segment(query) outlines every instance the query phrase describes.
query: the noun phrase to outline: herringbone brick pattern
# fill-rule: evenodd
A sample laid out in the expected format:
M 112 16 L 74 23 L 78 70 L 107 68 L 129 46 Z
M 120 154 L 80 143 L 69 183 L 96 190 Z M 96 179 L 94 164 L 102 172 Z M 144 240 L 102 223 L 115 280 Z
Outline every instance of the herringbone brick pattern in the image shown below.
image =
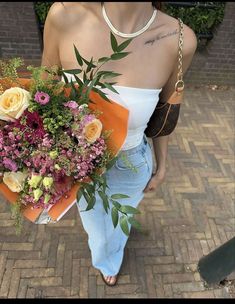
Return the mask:
M 177 128 L 170 138 L 166 180 L 155 193 L 146 193 L 140 206 L 141 212 L 139 219 L 147 232 L 142 234 L 133 230 L 127 245 L 118 285 L 114 287 L 107 287 L 100 278 L 98 271 L 92 267 L 86 236 L 84 232 L 75 205 L 59 223 L 47 225 L 35 225 L 25 220 L 24 233 L 20 236 L 15 236 L 8 203 L 1 198 L 0 213 L 0 298 L 142 298 L 230 298 L 235 297 L 234 289 L 216 286 L 212 288 L 204 285 L 197 270 L 197 264 L 199 259 L 234 236 L 235 223 L 234 218 L 234 114 L 235 88 L 214 91 L 208 88 L 190 88 L 186 91 Z

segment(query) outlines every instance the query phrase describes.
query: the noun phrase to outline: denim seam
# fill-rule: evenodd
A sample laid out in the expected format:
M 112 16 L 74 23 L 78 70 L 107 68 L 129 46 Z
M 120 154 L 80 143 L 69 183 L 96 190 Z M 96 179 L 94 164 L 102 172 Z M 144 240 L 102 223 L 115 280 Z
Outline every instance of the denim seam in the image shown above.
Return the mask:
M 114 265 L 112 261 L 111 260 L 110 255 L 108 255 L 108 242 L 107 231 L 109 231 L 109 229 L 107 229 L 106 219 L 108 215 L 109 214 L 104 214 L 103 218 L 105 229 L 105 241 L 106 239 L 105 249 L 106 257 L 109 262 L 113 271 L 114 267 Z M 109 275 L 109 276 L 113 276 L 114 275 Z M 113 274 L 115 275 L 117 274 Z

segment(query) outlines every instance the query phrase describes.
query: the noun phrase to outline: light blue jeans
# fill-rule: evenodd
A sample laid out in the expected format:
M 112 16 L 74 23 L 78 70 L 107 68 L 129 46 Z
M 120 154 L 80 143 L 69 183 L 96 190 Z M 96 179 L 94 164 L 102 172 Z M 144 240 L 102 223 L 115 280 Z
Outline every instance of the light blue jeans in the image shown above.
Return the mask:
M 122 263 L 124 252 L 124 248 L 128 238 L 121 229 L 119 224 L 114 229 L 110 212 L 107 214 L 104 209 L 102 201 L 98 194 L 96 194 L 96 202 L 94 208 L 88 211 L 81 211 L 86 209 L 87 205 L 85 198 L 82 196 L 77 205 L 83 226 L 88 235 L 88 244 L 91 252 L 92 262 L 93 266 L 101 271 L 105 276 L 113 276 L 118 273 Z M 131 196 L 128 198 L 117 200 L 120 204 L 137 207 L 139 203 L 144 197 L 144 193 L 143 191 L 152 175 L 153 167 L 152 150 L 144 133 L 142 141 L 138 146 L 128 150 L 120 151 L 116 162 L 111 169 L 105 172 L 107 183 L 110 189 L 106 188 L 106 193 L 110 196 L 115 193 L 121 193 Z M 137 172 L 132 171 L 120 157 L 121 153 L 126 153 L 128 160 L 137 168 Z M 109 206 L 113 206 L 111 202 Z

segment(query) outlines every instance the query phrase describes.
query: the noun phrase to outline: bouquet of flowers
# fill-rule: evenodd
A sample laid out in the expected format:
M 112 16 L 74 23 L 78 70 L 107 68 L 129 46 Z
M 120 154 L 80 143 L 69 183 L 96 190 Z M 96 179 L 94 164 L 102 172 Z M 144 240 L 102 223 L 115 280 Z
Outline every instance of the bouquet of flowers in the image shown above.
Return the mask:
M 2 182 L 0 189 L 12 202 L 12 212 L 18 232 L 22 229 L 22 215 L 33 214 L 33 220 L 45 210 L 60 209 L 66 199 L 79 201 L 83 194 L 87 202 L 87 211 L 94 207 L 96 190 L 102 199 L 105 211 L 112 216 L 114 228 L 119 222 L 124 233 L 129 234 L 128 222 L 138 228 L 139 224 L 132 216 L 140 211 L 130 206 L 120 204 L 115 200 L 128 197 L 127 195 L 118 193 L 109 197 L 106 192 L 107 184 L 104 171 L 110 169 L 116 160 L 118 152 L 126 136 L 128 110 L 112 101 L 97 87 L 106 88 L 118 93 L 112 86 L 115 83 L 102 80 L 120 75 L 111 71 L 98 71 L 103 64 L 110 60 L 117 60 L 127 56 L 130 52 L 122 52 L 132 39 L 126 41 L 118 45 L 114 35 L 110 32 L 111 45 L 114 52 L 110 57 L 102 57 L 96 62 L 92 59 L 88 61 L 80 55 L 74 44 L 74 50 L 79 65 L 83 69 L 63 70 L 57 66 L 49 67 L 44 66 L 38 67 L 28 66 L 27 69 L 33 73 L 30 79 L 19 78 L 17 70 L 23 63 L 22 59 L 14 58 L 6 62 L 0 61 L 2 75 L 0 81 L 0 174 Z M 110 119 L 110 113 L 115 117 L 115 106 L 119 116 L 115 119 L 122 119 L 124 129 L 117 123 L 112 126 Z M 77 82 L 68 80 L 65 73 L 73 74 Z M 58 76 L 64 76 L 65 82 L 58 80 Z M 77 75 L 83 72 L 83 82 Z M 101 119 L 102 114 L 106 119 Z M 47 77 L 42 77 L 46 73 Z

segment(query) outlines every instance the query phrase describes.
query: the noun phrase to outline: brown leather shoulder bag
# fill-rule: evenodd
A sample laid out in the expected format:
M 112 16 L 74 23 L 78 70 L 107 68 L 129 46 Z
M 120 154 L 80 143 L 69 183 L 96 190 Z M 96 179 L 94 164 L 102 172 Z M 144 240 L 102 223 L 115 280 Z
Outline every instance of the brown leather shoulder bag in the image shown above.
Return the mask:
M 175 84 L 175 90 L 170 97 L 167 102 L 159 101 L 152 115 L 151 116 L 146 128 L 144 132 L 147 137 L 154 138 L 168 135 L 173 132 L 177 124 L 180 110 L 180 104 L 182 100 L 183 95 L 184 85 L 182 67 L 182 62 L 183 32 L 183 24 L 182 19 L 178 18 L 180 29 L 179 36 L 178 65 L 178 69 L 177 80 Z

